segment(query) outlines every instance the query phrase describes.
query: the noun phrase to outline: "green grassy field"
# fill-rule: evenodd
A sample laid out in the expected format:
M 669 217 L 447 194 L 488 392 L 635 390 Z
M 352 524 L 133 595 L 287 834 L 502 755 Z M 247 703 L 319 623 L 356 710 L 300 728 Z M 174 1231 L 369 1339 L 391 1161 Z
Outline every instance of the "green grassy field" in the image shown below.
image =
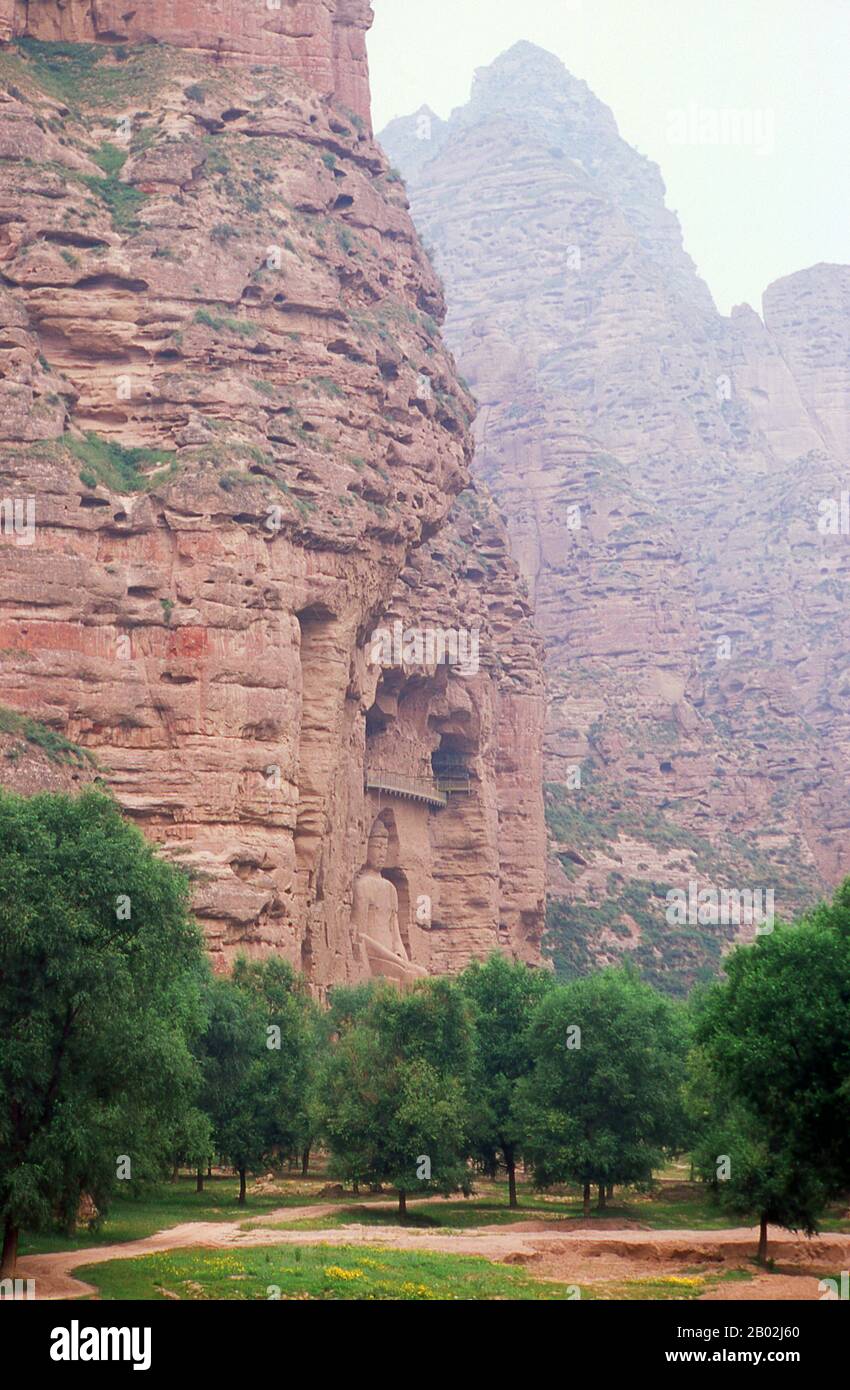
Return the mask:
M 690 1300 L 725 1282 L 752 1279 L 754 1267 L 722 1270 L 701 1264 L 632 1278 L 573 1284 L 539 1277 L 522 1267 L 497 1263 L 478 1256 L 344 1244 L 337 1246 L 291 1245 L 234 1249 L 187 1248 L 77 1267 L 75 1275 L 96 1288 L 98 1297 L 110 1300 L 268 1300 L 279 1299 L 372 1300 L 495 1300 L 588 1301 Z M 241 1229 L 334 1229 L 349 1225 L 454 1231 L 538 1219 L 570 1226 L 583 1218 L 581 1194 L 573 1188 L 542 1194 L 521 1183 L 519 1210 L 509 1210 L 505 1185 L 479 1179 L 472 1199 L 410 1201 L 407 1217 L 401 1222 L 392 1195 L 330 1191 L 320 1170 L 307 1178 L 279 1175 L 272 1186 L 249 1187 L 248 1205 L 239 1207 L 237 1180 L 220 1175 L 207 1181 L 204 1193 L 196 1193 L 194 1175 L 154 1186 L 138 1196 L 119 1196 L 98 1230 L 82 1229 L 73 1237 L 47 1233 L 24 1240 L 22 1254 L 72 1250 L 131 1241 L 188 1222 L 232 1222 Z M 708 1193 L 683 1180 L 681 1171 L 665 1172 L 654 1195 L 625 1190 L 602 1214 L 593 1209 L 590 1226 L 604 1219 L 606 1229 L 641 1226 L 647 1229 L 712 1230 L 732 1223 L 712 1207 Z M 847 1230 L 850 1223 L 836 1210 L 824 1229 Z M 301 1215 L 304 1206 L 332 1207 L 320 1218 Z
M 572 1285 L 534 1281 L 523 1271 L 492 1263 L 482 1258 L 345 1246 L 296 1248 L 291 1247 L 229 1251 L 189 1249 L 135 1259 L 111 1261 L 75 1271 L 80 1278 L 95 1285 L 103 1299 L 159 1300 L 173 1298 L 184 1300 L 250 1300 L 274 1298 L 344 1300 L 523 1300 L 568 1301 L 575 1295 Z
M 718 1283 L 751 1279 L 749 1271 L 699 1272 L 580 1285 L 534 1278 L 523 1270 L 494 1263 L 479 1257 L 345 1245 L 328 1247 L 289 1247 L 233 1251 L 189 1249 L 130 1260 L 117 1260 L 76 1270 L 78 1277 L 95 1286 L 102 1300 L 290 1300 L 294 1299 L 427 1301 L 432 1300 L 590 1301 L 693 1300 Z

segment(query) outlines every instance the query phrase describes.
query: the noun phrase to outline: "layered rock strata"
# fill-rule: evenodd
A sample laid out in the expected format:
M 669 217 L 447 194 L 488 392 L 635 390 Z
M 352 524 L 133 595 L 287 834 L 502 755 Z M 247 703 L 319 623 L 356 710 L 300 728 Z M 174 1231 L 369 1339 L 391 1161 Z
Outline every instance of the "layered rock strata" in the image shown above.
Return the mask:
M 136 0 L 129 6 L 122 0 L 0 0 L 0 42 L 16 39 L 77 44 L 158 43 L 211 53 L 219 61 L 248 58 L 276 63 L 305 79 L 310 87 L 351 110 L 367 127 L 371 119 L 366 34 L 374 18 L 369 0 Z
M 776 915 L 791 915 L 850 871 L 848 609 L 850 511 L 832 532 L 826 519 L 846 496 L 850 412 L 850 268 L 818 265 L 769 287 L 762 317 L 746 305 L 722 318 L 686 252 L 657 167 L 621 140 L 612 113 L 551 54 L 521 43 L 477 75 L 470 102 L 444 123 L 425 108 L 390 125 L 380 138 L 409 183 L 414 217 L 444 279 L 449 305 L 446 335 L 477 400 L 476 468 L 502 507 L 548 653 L 549 708 L 546 761 L 552 842 L 550 944 L 564 971 L 633 954 L 650 977 L 679 990 L 715 969 L 730 937 L 752 933 L 753 922 L 668 921 L 667 893 L 674 888 L 773 890 Z
M 210 55 L 160 43 L 125 46 L 105 19 L 99 45 L 12 43 L 0 52 L 0 424 L 0 709 L 22 715 L 90 752 L 121 806 L 192 875 L 196 909 L 219 969 L 240 952 L 285 954 L 319 989 L 369 973 L 351 929 L 352 891 L 376 816 L 391 833 L 386 876 L 396 887 L 408 955 L 436 972 L 492 949 L 539 960 L 545 852 L 539 774 L 543 711 L 540 651 L 492 503 L 468 486 L 472 403 L 441 340 L 442 290 L 410 222 L 403 188 L 363 126 L 320 90 L 268 58 L 221 65 Z M 379 664 L 372 634 L 395 618 L 418 630 L 478 627 L 478 668 L 466 675 L 448 663 Z M 373 766 L 437 787 L 431 757 L 444 744 L 465 770 L 466 789 L 425 800 L 367 787 Z M 106 7 L 28 5 L 30 23 L 80 21 L 101 23 Z M 322 11 L 354 25 L 369 7 L 354 4 L 285 6 L 282 13 Z M 31 739 L 1 772 L 11 786 L 23 764 L 33 791 Z

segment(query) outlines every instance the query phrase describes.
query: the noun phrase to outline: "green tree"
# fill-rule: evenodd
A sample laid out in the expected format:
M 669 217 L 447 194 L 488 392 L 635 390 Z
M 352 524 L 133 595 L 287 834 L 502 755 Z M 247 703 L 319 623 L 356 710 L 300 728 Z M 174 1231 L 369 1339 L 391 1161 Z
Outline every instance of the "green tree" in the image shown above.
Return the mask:
M 29 798 L 0 792 L 0 1151 L 0 1212 L 4 1221 L 2 1272 L 14 1269 L 19 1228 L 42 1229 L 56 1222 L 72 1228 L 82 1192 L 88 1193 L 103 1214 L 121 1177 L 135 1182 L 163 1174 L 182 1116 L 194 1103 L 199 1075 L 189 1045 L 203 1023 L 202 994 L 207 971 L 201 934 L 190 917 L 186 877 L 161 859 L 106 795 L 90 789 L 77 798 L 46 793 Z
M 168 1149 L 172 1165 L 172 1181 L 177 1179 L 179 1167 L 186 1166 L 194 1168 L 197 1174 L 197 1192 L 203 1191 L 205 1170 L 213 1155 L 212 1127 L 208 1116 L 196 1105 L 190 1105 L 177 1119 L 171 1130 Z M 199 1067 L 199 1087 L 200 1092 L 200 1071 Z
M 560 1181 L 575 1181 L 583 1186 L 585 1213 L 589 1213 L 591 1184 L 599 1185 L 599 1209 L 604 1209 L 609 1189 L 616 1183 L 647 1183 L 667 1148 L 679 1147 L 685 1126 L 683 1092 L 686 1052 L 685 1011 L 640 980 L 629 966 L 580 978 L 550 990 L 538 1006 L 528 1036 L 534 1070 L 519 1085 L 519 1117 L 524 1130 L 524 1152 L 533 1166 L 537 1184 L 544 1187 Z
M 698 1146 L 700 1168 L 726 1208 L 757 1216 L 760 1224 L 759 1258 L 766 1258 L 768 1221 L 793 1230 L 816 1231 L 825 1202 L 845 1191 L 850 1179 L 850 880 L 840 887 L 831 903 L 824 903 L 795 925 L 778 925 L 773 932 L 733 951 L 725 962 L 726 981 L 712 987 L 700 1003 L 695 1027 L 700 1050 L 694 1064 L 701 1079 L 703 1136 Z M 728 1155 L 728 1177 L 716 1178 L 719 1155 Z
M 311 1151 L 320 1133 L 322 1116 L 319 1089 L 322 1060 L 329 1043 L 329 1035 L 326 1022 L 327 1011 L 319 1008 L 311 999 L 306 1002 L 307 1013 L 304 1052 L 305 1079 L 295 1117 L 294 1128 L 297 1136 L 295 1154 L 299 1158 L 302 1176 L 308 1176 Z
M 814 1234 L 829 1193 L 814 1163 L 797 1161 L 785 1136 L 772 1133 L 740 1099 L 716 1089 L 711 1095 L 709 1114 L 705 1118 L 693 1154 L 694 1167 L 711 1189 L 720 1207 L 735 1217 L 756 1218 L 759 1224 L 758 1260 L 763 1264 L 767 1260 L 769 1224 L 779 1225 L 791 1230 Z
M 231 976 L 214 979 L 209 993 L 209 1021 L 203 1044 L 203 1108 L 211 1120 L 215 1150 L 233 1166 L 240 1179 L 239 1204 L 245 1204 L 247 1175 L 296 1150 L 303 1141 L 311 1046 L 311 1008 L 304 982 L 283 959 L 273 957 L 261 962 L 237 959 Z
M 400 1215 L 405 1215 L 408 1192 L 471 1190 L 467 1163 L 470 1093 L 474 1060 L 474 1027 L 469 1006 L 456 984 L 442 979 L 423 982 L 407 993 L 379 986 L 365 1004 L 359 995 L 346 1020 L 341 1016 L 339 1033 L 325 1062 L 322 1080 L 323 1132 L 331 1152 L 333 1173 L 355 1182 L 392 1185 L 398 1193 Z
M 510 1208 L 517 1208 L 516 1165 L 523 1151 L 523 1130 L 517 1110 L 518 1083 L 529 1074 L 532 1064 L 529 1046 L 529 1029 L 534 1010 L 554 982 L 548 973 L 530 968 L 522 963 L 510 963 L 502 955 L 492 954 L 485 963 L 473 962 L 459 977 L 460 986 L 474 1006 L 477 1041 L 476 1107 L 474 1149 L 492 1174 L 500 1157 L 507 1171 Z

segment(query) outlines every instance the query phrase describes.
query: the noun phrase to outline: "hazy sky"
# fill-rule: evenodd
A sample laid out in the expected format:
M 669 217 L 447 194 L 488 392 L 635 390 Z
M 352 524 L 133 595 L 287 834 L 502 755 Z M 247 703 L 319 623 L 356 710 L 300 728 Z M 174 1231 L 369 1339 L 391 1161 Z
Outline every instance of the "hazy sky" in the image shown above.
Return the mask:
M 527 39 L 556 53 L 613 111 L 624 139 L 661 165 L 669 206 L 680 215 L 686 245 L 724 313 L 743 300 L 760 310 L 762 292 L 770 281 L 819 261 L 850 262 L 850 0 L 373 0 L 375 23 L 369 38 L 375 128 L 428 102 L 441 117 L 467 100 L 474 69 L 487 64 L 519 39 Z M 734 113 L 747 113 L 736 131 Z

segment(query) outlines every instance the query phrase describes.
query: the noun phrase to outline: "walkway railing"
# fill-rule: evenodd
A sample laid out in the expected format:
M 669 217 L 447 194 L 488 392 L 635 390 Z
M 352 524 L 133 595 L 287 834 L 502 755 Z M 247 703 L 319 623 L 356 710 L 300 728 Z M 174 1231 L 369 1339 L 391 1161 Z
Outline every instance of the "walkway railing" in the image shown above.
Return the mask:
M 370 769 L 366 771 L 365 784 L 367 790 L 377 790 L 442 809 L 448 805 L 448 796 L 432 778 L 420 777 L 383 769 Z

